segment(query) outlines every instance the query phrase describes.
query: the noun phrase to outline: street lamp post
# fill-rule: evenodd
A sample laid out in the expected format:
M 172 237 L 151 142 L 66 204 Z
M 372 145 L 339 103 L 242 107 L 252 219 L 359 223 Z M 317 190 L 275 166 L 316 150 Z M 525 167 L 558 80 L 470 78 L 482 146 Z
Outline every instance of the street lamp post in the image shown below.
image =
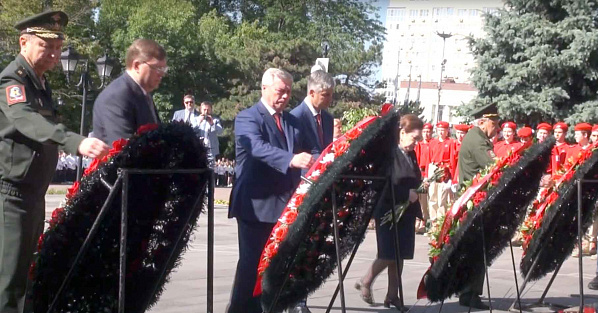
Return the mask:
M 84 63 L 79 82 L 76 86 L 82 88 L 82 95 L 80 127 L 80 135 L 87 137 L 85 133 L 85 118 L 87 103 L 88 92 L 92 87 L 92 83 L 89 74 L 89 60 L 82 58 L 70 45 L 61 55 L 61 63 L 68 82 L 70 82 L 70 78 L 74 73 L 80 60 Z M 103 57 L 99 58 L 96 62 L 97 69 L 101 82 L 99 89 L 103 88 L 107 78 L 109 78 L 115 63 L 112 59 L 108 58 L 106 52 Z M 77 178 L 78 182 L 82 176 L 83 171 L 82 167 L 83 157 L 78 157 Z
M 434 120 L 436 124 L 440 120 L 439 116 L 440 108 L 440 104 L 442 85 L 442 80 L 445 68 L 445 65 L 447 61 L 445 58 L 445 49 L 446 39 L 451 37 L 454 36 L 450 33 L 444 33 L 436 32 L 437 35 L 443 39 L 442 59 L 441 64 L 440 73 L 440 77 L 438 85 L 438 100 L 434 116 Z

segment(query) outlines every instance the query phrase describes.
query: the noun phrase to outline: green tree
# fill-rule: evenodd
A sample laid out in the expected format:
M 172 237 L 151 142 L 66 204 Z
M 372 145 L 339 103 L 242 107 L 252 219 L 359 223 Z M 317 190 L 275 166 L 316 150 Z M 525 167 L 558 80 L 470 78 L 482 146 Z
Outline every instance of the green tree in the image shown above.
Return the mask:
M 465 114 L 474 107 L 494 102 L 498 104 L 499 112 L 506 118 L 516 122 L 534 125 L 541 121 L 551 121 L 564 120 L 571 124 L 581 121 L 598 122 L 598 103 L 597 99 L 598 83 L 598 36 L 596 12 L 598 8 L 595 0 L 584 1 L 546 0 L 507 0 L 505 10 L 499 10 L 498 14 L 485 16 L 485 31 L 488 37 L 471 40 L 474 55 L 477 61 L 477 66 L 473 71 L 472 81 L 479 90 L 479 95 L 473 102 L 462 108 L 461 112 Z

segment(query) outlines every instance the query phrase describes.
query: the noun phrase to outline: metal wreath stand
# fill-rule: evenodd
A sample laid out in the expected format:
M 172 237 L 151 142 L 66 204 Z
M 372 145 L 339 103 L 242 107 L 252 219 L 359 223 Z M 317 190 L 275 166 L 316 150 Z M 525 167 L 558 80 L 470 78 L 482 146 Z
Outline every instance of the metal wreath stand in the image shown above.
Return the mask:
M 531 267 L 522 284 L 521 289 L 517 289 L 517 300 L 513 303 L 509 309 L 509 311 L 514 312 L 531 311 L 535 308 L 540 308 L 544 307 L 560 309 L 565 309 L 569 307 L 563 305 L 544 302 L 546 296 L 554 281 L 563 263 L 558 264 L 547 285 L 540 298 L 536 302 L 529 304 L 521 304 L 520 295 L 524 290 L 531 274 L 535 268 L 539 259 L 537 257 L 533 262 Z M 577 241 L 578 247 L 582 247 L 583 230 L 582 219 L 582 188 L 584 183 L 591 184 L 598 184 L 598 180 L 581 179 L 577 181 L 577 217 L 578 239 Z M 583 262 L 582 264 L 583 253 L 580 253 L 578 260 L 579 294 L 580 301 L 578 313 L 582 313 L 584 309 L 585 303 L 583 280 Z M 513 255 L 512 246 L 511 248 L 511 253 L 513 261 L 513 269 L 515 276 L 515 281 L 517 282 L 516 268 Z M 550 231 L 551 235 L 555 231 L 554 226 Z M 544 246 L 541 251 L 547 248 Z M 561 218 L 560 214 L 557 218 Z M 574 297 L 578 295 L 570 295 Z
M 326 313 L 330 312 L 338 294 L 340 293 L 341 311 L 346 313 L 345 295 L 344 286 L 344 280 L 355 256 L 359 247 L 360 243 L 356 244 L 346 265 L 343 270 L 342 260 L 340 254 L 340 250 L 339 227 L 337 218 L 338 209 L 336 201 L 336 183 L 334 182 L 331 189 L 332 208 L 333 218 L 333 233 L 337 265 L 338 283 L 327 308 Z M 396 219 L 394 208 L 396 204 L 395 194 L 393 189 L 391 189 L 392 199 L 392 223 L 391 227 L 394 227 L 395 262 L 397 268 L 399 289 L 399 295 L 401 306 L 404 307 L 403 299 L 402 272 L 401 258 L 399 247 L 399 238 L 398 227 L 395 227 Z M 392 182 L 394 157 L 394 152 L 391 163 L 391 170 L 389 175 L 385 176 L 346 175 L 339 175 L 336 179 L 349 179 L 369 181 L 378 181 L 387 180 L 383 190 L 388 190 L 393 186 Z M 294 260 L 286 267 L 285 279 L 277 292 L 273 302 L 268 309 L 267 313 L 273 313 L 279 298 L 286 284 L 290 273 L 293 267 Z M 360 236 L 361 237 L 365 236 L 367 229 L 365 226 Z M 378 201 L 374 208 L 382 202 L 382 196 Z M 309 183 L 314 183 L 303 177 L 303 180 Z
M 127 238 L 127 216 L 129 185 L 129 179 L 131 175 L 171 175 L 175 174 L 182 175 L 198 174 L 209 175 L 207 193 L 208 199 L 207 208 L 208 220 L 207 277 L 207 313 L 213 313 L 214 243 L 214 181 L 213 170 L 209 168 L 203 169 L 134 169 L 120 168 L 115 182 L 112 186 L 102 178 L 101 181 L 104 186 L 109 189 L 109 194 L 103 205 L 86 238 L 75 258 L 72 265 L 62 283 L 49 308 L 47 313 L 53 313 L 57 303 L 70 281 L 81 257 L 86 253 L 92 240 L 96 234 L 111 205 L 119 189 L 122 194 L 121 205 L 120 238 L 120 260 L 118 306 L 118 313 L 124 313 L 125 297 L 126 258 Z M 200 202 L 201 192 L 196 199 L 193 207 L 186 218 L 186 224 L 189 228 L 191 216 L 201 210 L 202 206 Z M 186 228 L 183 228 L 178 236 L 177 240 L 165 264 L 171 263 L 175 249 L 180 245 Z M 156 293 L 159 283 L 164 280 L 166 273 L 166 267 L 164 267 L 153 289 L 152 296 Z M 152 297 L 150 296 L 144 310 L 147 310 Z

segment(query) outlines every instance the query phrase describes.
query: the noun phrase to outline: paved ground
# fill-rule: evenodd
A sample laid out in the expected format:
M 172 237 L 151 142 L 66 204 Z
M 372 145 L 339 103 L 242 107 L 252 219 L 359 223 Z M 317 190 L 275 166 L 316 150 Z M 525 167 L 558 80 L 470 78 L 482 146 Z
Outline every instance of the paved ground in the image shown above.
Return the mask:
M 206 312 L 206 266 L 207 218 L 201 215 L 198 229 L 184 257 L 181 265 L 172 276 L 159 302 L 150 312 L 154 313 L 177 313 Z M 236 221 L 227 219 L 227 209 L 219 205 L 215 211 L 215 251 L 214 312 L 224 312 L 228 301 L 237 259 L 237 244 Z M 382 307 L 387 279 L 384 272 L 374 284 L 374 296 L 377 306 L 370 306 L 362 302 L 357 291 L 353 287 L 354 282 L 362 275 L 373 260 L 376 254 L 375 234 L 370 230 L 361 246 L 346 279 L 345 287 L 347 312 L 393 312 Z M 423 236 L 416 236 L 416 259 L 406 261 L 403 277 L 405 304 L 412 307 L 411 312 L 439 312 L 440 304 L 431 304 L 423 300 L 416 301 L 416 289 L 423 274 L 428 266 L 427 255 L 427 238 Z M 504 252 L 489 270 L 491 293 L 494 311 L 506 311 L 516 298 L 514 279 L 510 253 Z M 579 294 L 577 259 L 571 258 L 566 261 L 547 296 L 549 302 L 572 305 L 579 304 L 579 297 L 571 297 L 571 294 Z M 321 289 L 309 298 L 308 302 L 313 313 L 324 312 L 338 281 L 335 273 Z M 586 294 L 597 298 L 585 300 L 587 303 L 598 302 L 598 292 L 586 289 L 587 282 L 593 278 L 597 262 L 584 257 L 584 290 Z M 531 302 L 540 296 L 549 278 L 530 284 L 523 296 L 523 301 Z M 441 312 L 467 312 L 467 308 L 459 306 L 454 298 L 445 302 Z M 47 215 L 58 205 L 64 195 L 47 195 Z M 218 190 L 216 199 L 228 199 L 228 188 Z M 521 257 L 521 249 L 515 248 L 515 259 L 518 264 Z M 339 299 L 331 312 L 341 312 Z M 518 277 L 520 283 L 523 278 Z M 485 290 L 484 297 L 488 296 Z

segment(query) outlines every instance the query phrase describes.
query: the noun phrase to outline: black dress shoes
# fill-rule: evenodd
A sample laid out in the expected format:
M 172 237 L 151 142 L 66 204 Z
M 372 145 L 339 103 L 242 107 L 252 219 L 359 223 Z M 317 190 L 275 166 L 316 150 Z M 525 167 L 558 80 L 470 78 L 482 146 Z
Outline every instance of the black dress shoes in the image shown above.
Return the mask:
M 459 296 L 459 304 L 463 306 L 474 308 L 474 309 L 487 310 L 489 309 L 489 306 L 482 302 L 480 297 L 478 296 L 480 295 L 473 295 L 470 293 L 466 293 Z
M 288 309 L 287 312 L 290 313 L 311 313 L 311 312 L 308 307 L 304 304 L 300 304 L 296 306 Z
M 588 288 L 594 290 L 598 290 L 598 276 L 594 277 L 590 282 L 589 281 Z

